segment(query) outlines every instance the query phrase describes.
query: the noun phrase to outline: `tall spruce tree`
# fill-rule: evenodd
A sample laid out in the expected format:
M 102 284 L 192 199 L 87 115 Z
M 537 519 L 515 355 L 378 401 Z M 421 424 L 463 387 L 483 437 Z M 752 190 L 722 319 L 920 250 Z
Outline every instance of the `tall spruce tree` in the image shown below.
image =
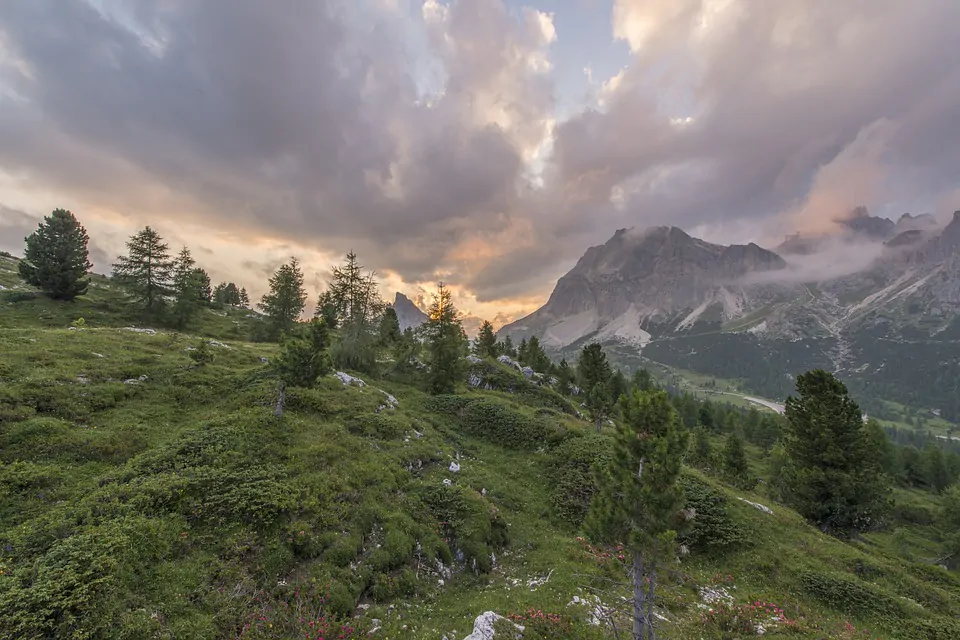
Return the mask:
M 245 288 L 241 288 L 239 292 L 239 302 L 238 306 L 245 308 L 249 308 L 250 300 L 248 294 Z
M 888 495 L 891 489 L 890 480 L 882 471 L 880 455 L 866 429 L 860 408 L 848 394 L 846 386 L 831 374 L 819 369 L 798 376 L 796 384 L 798 395 L 789 397 L 785 402 L 786 428 L 785 447 L 789 461 L 783 471 L 784 498 L 787 504 L 829 534 L 845 536 L 874 527 L 879 523 L 888 506 Z
M 481 325 L 478 335 L 474 342 L 474 352 L 476 356 L 493 358 L 497 357 L 497 343 L 495 334 L 493 330 L 493 326 L 489 321 L 484 320 Z
M 364 272 L 364 267 L 360 265 L 355 254 L 350 252 L 341 266 L 333 267 L 328 301 L 336 310 L 340 338 L 331 352 L 337 367 L 375 373 L 377 366 L 379 320 L 387 306 L 380 295 L 375 271 Z
M 156 231 L 149 226 L 131 236 L 126 245 L 129 253 L 125 256 L 119 256 L 113 267 L 115 280 L 122 285 L 147 316 L 156 316 L 165 306 L 164 296 L 171 294 L 172 279 L 174 263 L 169 254 L 168 246 Z
M 587 345 L 581 350 L 578 361 L 577 368 L 580 378 L 581 388 L 586 397 L 585 403 L 598 432 L 602 430 L 602 424 L 611 411 L 616 400 L 612 395 L 611 382 L 612 370 L 600 344 L 595 342 Z
M 655 636 L 653 608 L 658 573 L 675 555 L 675 539 L 686 523 L 683 492 L 678 482 L 689 437 L 665 391 L 639 391 L 635 389 L 620 399 L 621 424 L 616 430 L 612 460 L 599 470 L 596 484 L 599 489 L 592 502 L 586 525 L 593 538 L 608 543 L 622 543 L 630 558 L 629 577 L 632 589 L 633 635 L 634 640 L 653 640 Z
M 89 238 L 86 231 L 69 210 L 56 209 L 39 224 L 37 229 L 25 239 L 26 245 L 24 258 L 19 265 L 20 276 L 29 284 L 40 289 L 52 298 L 68 301 L 86 293 L 90 281 L 84 277 L 92 267 L 88 257 L 88 246 Z
M 175 297 L 173 312 L 173 323 L 178 329 L 186 326 L 205 301 L 205 296 L 209 296 L 209 278 L 203 270 L 196 267 L 195 262 L 188 248 L 184 246 L 174 261 L 173 270 L 173 290 Z
M 295 326 L 305 305 L 306 297 L 306 292 L 304 288 L 304 278 L 297 259 L 293 257 L 290 262 L 281 266 L 269 281 L 270 291 L 262 297 L 258 306 L 267 317 L 268 335 L 273 339 L 278 339 L 283 333 L 291 331 Z
M 429 356 L 429 382 L 430 392 L 434 394 L 451 393 L 455 391 L 457 381 L 461 379 L 465 372 L 465 356 L 467 355 L 468 341 L 461 324 L 460 315 L 453 302 L 451 293 L 441 281 L 428 312 L 428 320 L 423 327 L 424 335 Z

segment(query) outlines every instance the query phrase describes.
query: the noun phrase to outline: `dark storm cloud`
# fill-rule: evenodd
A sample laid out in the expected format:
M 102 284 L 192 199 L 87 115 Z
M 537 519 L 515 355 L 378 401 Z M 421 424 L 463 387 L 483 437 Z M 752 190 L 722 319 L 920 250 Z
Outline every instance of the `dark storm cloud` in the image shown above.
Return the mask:
M 714 2 L 703 0 L 616 0 L 614 33 L 630 42 L 634 58 L 622 75 L 602 90 L 603 104 L 558 122 L 540 189 L 525 182 L 526 161 L 543 140 L 554 108 L 548 53 L 553 37 L 550 21 L 533 11 L 510 14 L 499 0 L 425 0 L 421 16 L 398 15 L 388 2 L 296 0 L 279 5 L 258 0 L 144 2 L 101 0 L 105 13 L 82 0 L 11 0 L 0 4 L 0 170 L 20 175 L 38 188 L 57 189 L 142 221 L 161 215 L 309 244 L 338 254 L 354 248 L 372 268 L 394 271 L 409 282 L 442 277 L 488 301 L 541 290 L 590 245 L 605 241 L 618 227 L 668 223 L 688 227 L 717 222 L 786 220 L 794 226 L 835 216 L 854 204 L 887 205 L 897 213 L 938 202 L 960 175 L 960 58 L 960 3 L 948 0 L 907 3 L 891 0 L 805 0 Z M 427 68 L 436 71 L 436 92 L 418 90 Z M 512 241 L 514 228 L 528 234 Z

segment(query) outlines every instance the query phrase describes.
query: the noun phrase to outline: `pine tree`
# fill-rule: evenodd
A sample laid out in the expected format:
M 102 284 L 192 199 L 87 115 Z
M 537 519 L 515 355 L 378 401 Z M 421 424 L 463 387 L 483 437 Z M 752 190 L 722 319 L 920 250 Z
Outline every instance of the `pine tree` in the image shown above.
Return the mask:
M 427 322 L 423 327 L 429 355 L 429 376 L 430 392 L 434 394 L 451 393 L 455 391 L 457 381 L 463 377 L 465 370 L 465 359 L 468 342 L 460 321 L 460 315 L 453 303 L 451 293 L 441 282 L 438 286 L 438 290 L 429 309 Z
M 922 465 L 927 485 L 931 491 L 938 493 L 942 491 L 950 484 L 950 480 L 943 453 L 939 446 L 930 441 L 926 446 L 922 452 Z
M 578 361 L 577 368 L 581 381 L 581 388 L 586 396 L 586 406 L 595 424 L 597 431 L 601 431 L 603 421 L 610 412 L 616 399 L 612 397 L 612 391 L 610 381 L 612 374 L 610 366 L 600 344 L 595 342 L 586 346 L 581 350 Z
M 527 364 L 527 340 L 524 338 L 522 338 L 517 350 L 517 359 L 520 364 L 525 365 Z
M 315 386 L 318 378 L 331 371 L 331 359 L 328 353 L 329 342 L 329 332 L 323 319 L 314 319 L 299 331 L 291 335 L 283 337 L 279 354 L 271 364 L 284 385 L 309 388 Z
M 385 347 L 391 347 L 403 338 L 396 312 L 392 307 L 387 307 L 382 314 L 379 327 L 378 336 L 380 344 Z
M 724 471 L 734 485 L 743 488 L 750 488 L 752 484 L 749 479 L 749 467 L 743 441 L 737 432 L 732 432 L 727 436 L 722 456 Z
M 648 391 L 654 389 L 655 385 L 652 377 L 649 371 L 644 368 L 639 368 L 634 372 L 633 379 L 633 385 L 637 387 L 641 391 Z
M 175 298 L 173 313 L 173 323 L 178 329 L 186 326 L 204 302 L 208 293 L 209 278 L 203 270 L 195 267 L 195 262 L 187 247 L 183 247 L 173 264 L 173 287 Z
M 338 314 L 337 305 L 330 290 L 328 290 L 320 294 L 317 305 L 315 309 L 314 317 L 322 318 L 331 330 L 338 328 L 339 319 Z
M 284 333 L 292 330 L 304 308 L 306 297 L 306 292 L 304 288 L 304 280 L 297 258 L 293 257 L 290 262 L 281 266 L 269 281 L 270 291 L 262 297 L 259 307 L 267 317 L 268 331 L 271 339 L 277 339 Z
M 503 344 L 503 351 L 502 355 L 506 355 L 512 358 L 517 358 L 518 356 L 517 352 L 512 341 L 512 339 L 509 335 L 504 338 Z
M 88 236 L 85 230 L 69 210 L 56 209 L 39 224 L 37 230 L 26 238 L 25 256 L 19 265 L 20 276 L 29 284 L 40 289 L 54 299 L 69 301 L 86 293 L 89 281 L 84 277 L 92 267 L 88 257 Z
M 628 388 L 628 384 L 625 376 L 621 370 L 617 369 L 610 378 L 609 384 L 611 393 L 611 397 L 614 403 L 618 402 L 620 396 L 627 392 Z
M 476 356 L 493 358 L 497 357 L 497 344 L 495 335 L 492 324 L 488 321 L 484 320 L 481 325 L 479 333 L 474 343 L 474 352 Z
M 149 316 L 157 315 L 164 307 L 164 296 L 169 295 L 171 291 L 171 280 L 174 264 L 169 255 L 168 246 L 156 231 L 148 226 L 132 236 L 127 242 L 128 255 L 119 257 L 114 265 L 114 279 L 127 289 L 134 301 L 138 303 L 144 313 Z
M 684 494 L 678 482 L 689 436 L 682 425 L 665 391 L 632 391 L 620 399 L 621 423 L 616 432 L 612 460 L 605 468 L 600 469 L 596 483 L 599 489 L 593 500 L 587 522 L 587 530 L 595 539 L 609 543 L 622 543 L 631 560 L 629 572 L 633 596 L 633 636 L 634 640 L 655 638 L 653 609 L 657 573 L 675 554 L 675 539 L 687 520 L 684 510 Z
M 331 351 L 336 366 L 346 369 L 353 369 L 373 374 L 377 368 L 379 320 L 387 306 L 380 296 L 375 271 L 364 272 L 354 253 L 349 252 L 344 264 L 333 269 L 328 301 L 336 310 L 340 339 Z
M 243 308 L 249 308 L 250 300 L 247 292 L 245 288 L 241 288 L 239 294 L 239 306 Z
M 574 373 L 571 369 L 565 358 L 562 358 L 560 362 L 557 373 L 557 381 L 558 379 L 557 391 L 562 395 L 570 395 L 572 392 L 571 384 L 574 378 Z
M 713 463 L 713 450 L 707 430 L 703 426 L 698 426 L 694 432 L 694 452 L 693 456 L 696 461 L 701 467 L 710 468 Z
M 198 278 L 199 292 L 201 300 L 204 304 L 209 304 L 212 298 L 211 281 L 208 273 L 202 268 L 195 269 Z
M 878 455 L 867 436 L 860 408 L 849 396 L 846 387 L 831 374 L 820 369 L 800 375 L 796 382 L 798 397 L 788 397 L 786 404 L 787 431 L 785 441 L 789 464 L 784 470 L 785 499 L 787 504 L 828 533 L 844 536 L 876 526 L 888 505 L 887 497 L 891 489 L 889 479 L 883 474 Z

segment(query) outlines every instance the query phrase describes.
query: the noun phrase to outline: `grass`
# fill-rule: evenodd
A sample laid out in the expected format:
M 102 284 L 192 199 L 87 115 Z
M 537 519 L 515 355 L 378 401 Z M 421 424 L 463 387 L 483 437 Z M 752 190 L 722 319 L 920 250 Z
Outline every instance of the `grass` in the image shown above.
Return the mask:
M 615 551 L 607 558 L 580 540 L 579 522 L 556 508 L 591 482 L 577 470 L 602 451 L 607 441 L 567 408 L 570 402 L 543 388 L 528 389 L 520 375 L 503 367 L 488 371 L 499 391 L 462 388 L 459 395 L 435 399 L 424 394 L 415 378 L 367 379 L 367 387 L 347 387 L 328 376 L 314 390 L 290 389 L 283 419 L 272 415 L 278 392 L 265 361 L 276 355 L 276 345 L 244 341 L 248 311 L 208 311 L 186 332 L 136 333 L 118 291 L 97 280 L 88 298 L 67 305 L 23 294 L 0 305 L 0 572 L 0 636 L 23 638 L 296 638 L 337 616 L 354 630 L 337 633 L 356 638 L 379 623 L 378 638 L 462 639 L 483 610 L 517 614 L 531 608 L 558 614 L 577 626 L 560 637 L 613 637 L 608 629 L 589 626 L 590 607 L 570 603 L 597 594 L 605 605 L 616 605 L 626 593 L 609 581 L 624 575 Z M 948 638 L 960 609 L 960 578 L 929 563 L 939 550 L 936 497 L 920 492 L 897 492 L 901 514 L 894 526 L 849 544 L 825 536 L 761 492 L 738 491 L 711 474 L 691 469 L 691 482 L 715 498 L 724 526 L 711 534 L 730 545 L 697 547 L 664 572 L 659 604 L 662 638 L 734 638 L 700 608 L 700 588 L 724 588 L 738 604 L 765 600 L 781 607 L 796 625 L 768 628 L 767 637 L 853 638 L 849 624 L 876 638 Z M 213 341 L 214 361 L 200 366 L 189 356 L 200 340 Z M 765 474 L 765 452 L 748 445 L 752 474 Z M 397 410 L 380 410 L 385 391 L 399 399 Z M 770 506 L 774 514 L 763 513 L 740 498 Z M 83 328 L 69 327 L 78 316 L 86 319 Z

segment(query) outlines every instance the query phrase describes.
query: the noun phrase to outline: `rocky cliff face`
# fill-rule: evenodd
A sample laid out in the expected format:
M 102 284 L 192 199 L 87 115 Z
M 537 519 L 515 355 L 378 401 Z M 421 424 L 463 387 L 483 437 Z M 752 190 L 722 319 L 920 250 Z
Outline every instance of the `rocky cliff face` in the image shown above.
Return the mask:
M 591 333 L 600 332 L 609 337 L 644 343 L 650 336 L 645 326 L 663 323 L 683 312 L 685 317 L 718 304 L 722 316 L 727 319 L 737 318 L 744 309 L 776 294 L 777 286 L 746 284 L 747 276 L 783 270 L 788 265 L 781 257 L 754 244 L 725 246 L 708 243 L 690 236 L 677 227 L 655 227 L 644 231 L 620 230 L 604 245 L 590 248 L 571 271 L 561 278 L 546 305 L 532 315 L 502 329 L 503 334 L 526 333 L 540 334 L 549 346 L 564 347 Z
M 397 315 L 401 331 L 410 328 L 415 328 L 427 321 L 428 317 L 426 313 L 418 307 L 408 298 L 403 294 L 398 292 L 392 305 Z

